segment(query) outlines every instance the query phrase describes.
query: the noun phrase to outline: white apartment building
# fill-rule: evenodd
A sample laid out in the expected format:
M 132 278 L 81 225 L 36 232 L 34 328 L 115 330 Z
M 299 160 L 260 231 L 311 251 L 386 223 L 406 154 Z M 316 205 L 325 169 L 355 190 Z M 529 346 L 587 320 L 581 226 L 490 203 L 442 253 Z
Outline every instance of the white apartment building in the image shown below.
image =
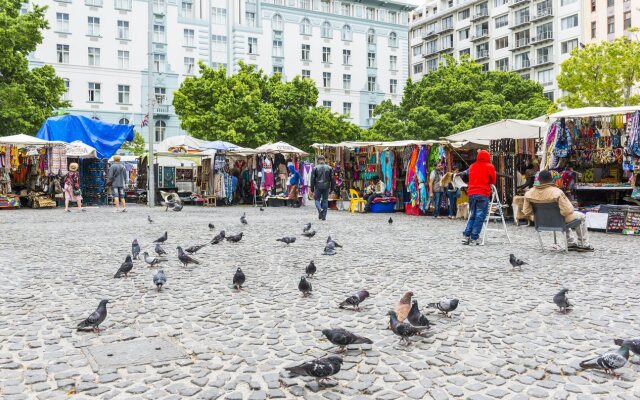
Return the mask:
M 30 57 L 30 65 L 51 64 L 65 81 L 68 89 L 66 97 L 73 104 L 67 111 L 114 123 L 134 123 L 140 131 L 140 124 L 148 109 L 147 101 L 148 29 L 153 29 L 152 51 L 154 59 L 152 90 L 155 94 L 154 128 L 155 140 L 184 133 L 171 105 L 174 91 L 186 77 L 196 74 L 198 60 L 213 66 L 235 66 L 239 60 L 259 66 L 267 73 L 281 72 L 287 81 L 297 75 L 314 79 L 319 89 L 319 103 L 337 112 L 348 114 L 354 123 L 367 128 L 373 123 L 372 109 L 384 99 L 400 100 L 408 71 L 408 13 L 415 7 L 399 0 L 386 1 L 280 0 L 152 0 L 153 26 L 148 25 L 148 2 L 140 0 L 32 0 L 37 4 L 46 6 L 50 29 L 44 32 L 44 41 Z M 141 132 L 146 137 L 145 127 Z
M 584 0 L 583 14 L 585 22 L 582 26 L 583 38 L 583 43 L 607 41 L 612 41 L 616 38 L 624 36 L 628 36 L 634 40 L 640 38 L 640 34 L 630 32 L 629 28 L 640 28 L 640 0 Z
M 410 50 L 409 54 L 410 72 L 411 79 L 420 79 L 425 73 L 437 69 L 445 54 L 457 58 L 467 55 L 481 64 L 484 70 L 515 71 L 525 78 L 537 81 L 543 85 L 545 96 L 554 101 L 560 96 L 556 80 L 562 62 L 569 56 L 570 51 L 580 44 L 582 18 L 581 9 L 583 0 L 431 0 L 410 14 Z

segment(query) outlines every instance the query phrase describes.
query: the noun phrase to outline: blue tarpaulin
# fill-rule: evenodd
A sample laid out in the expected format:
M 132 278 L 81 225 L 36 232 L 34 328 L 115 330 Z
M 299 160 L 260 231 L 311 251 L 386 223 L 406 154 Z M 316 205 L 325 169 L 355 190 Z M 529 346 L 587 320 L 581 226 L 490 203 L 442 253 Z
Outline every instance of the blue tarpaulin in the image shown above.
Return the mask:
M 120 125 L 107 123 L 82 116 L 72 115 L 66 115 L 48 118 L 43 124 L 36 136 L 38 138 L 51 141 L 60 141 L 70 143 L 74 141 L 80 141 L 96 149 L 98 158 L 110 158 L 121 146 L 126 141 L 133 141 L 134 137 L 134 125 Z

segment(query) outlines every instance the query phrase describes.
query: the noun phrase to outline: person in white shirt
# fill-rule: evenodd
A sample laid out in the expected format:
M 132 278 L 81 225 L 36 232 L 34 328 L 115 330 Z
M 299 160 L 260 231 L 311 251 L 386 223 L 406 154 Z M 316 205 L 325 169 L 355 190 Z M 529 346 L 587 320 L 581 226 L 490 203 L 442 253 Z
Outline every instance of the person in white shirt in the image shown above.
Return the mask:
M 378 177 L 374 175 L 373 180 L 375 187 L 374 192 L 370 194 L 366 197 L 367 203 L 365 207 L 365 212 L 370 212 L 372 201 L 377 198 L 384 197 L 386 186 L 384 182 Z

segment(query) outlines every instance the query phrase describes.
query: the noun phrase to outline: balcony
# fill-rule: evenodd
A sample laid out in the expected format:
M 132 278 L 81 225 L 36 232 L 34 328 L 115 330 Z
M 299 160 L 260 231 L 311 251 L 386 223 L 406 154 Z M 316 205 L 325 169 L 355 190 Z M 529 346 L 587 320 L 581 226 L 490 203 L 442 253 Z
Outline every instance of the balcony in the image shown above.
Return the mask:
M 509 3 L 509 7 L 514 7 L 527 3 L 528 3 L 532 0 L 510 0 Z
M 484 19 L 484 18 L 488 18 L 489 14 L 488 9 L 485 9 L 481 10 L 472 16 L 470 20 L 472 22 L 478 21 Z
M 529 16 L 524 16 L 526 17 L 518 18 L 514 19 L 513 23 L 509 28 L 513 30 L 518 29 L 522 27 L 531 23 Z
M 437 55 L 439 51 L 436 46 L 431 48 L 425 49 L 425 51 L 423 54 L 423 58 L 427 58 L 432 57 Z
M 438 50 L 438 53 L 449 52 L 453 51 L 453 44 L 446 44 L 445 46 L 444 44 L 442 48 Z
M 531 64 L 530 60 L 526 59 L 516 63 L 514 67 L 514 71 L 520 71 L 531 68 Z
M 539 21 L 544 19 L 553 17 L 553 12 L 551 7 L 545 9 L 539 10 L 539 12 L 530 19 L 533 21 Z
M 159 16 L 164 16 L 166 13 L 165 5 L 163 4 L 153 4 L 153 14 Z
M 552 31 L 548 31 L 542 33 L 535 37 L 532 37 L 530 43 L 533 45 L 538 45 L 544 43 L 544 42 L 553 41 L 553 33 Z
M 523 49 L 530 46 L 530 39 L 527 37 L 516 39 L 511 49 L 513 51 Z
M 475 33 L 470 39 L 472 42 L 488 38 L 489 37 L 489 33 L 488 29 L 483 29 L 481 30 L 475 32 Z
M 490 58 L 489 57 L 489 51 L 487 50 L 479 50 L 481 51 L 477 51 L 477 54 L 475 60 L 477 61 Z
M 449 24 L 444 24 L 442 25 L 440 30 L 436 33 L 440 34 L 445 33 L 451 31 L 453 31 L 453 24 L 451 23 Z
M 161 104 L 156 106 L 154 111 L 154 115 L 160 117 L 169 117 L 171 114 L 171 110 L 169 105 L 165 105 Z
M 423 40 L 426 40 L 433 37 L 435 37 L 439 34 L 434 30 L 432 31 L 430 31 L 424 34 L 422 37 Z
M 554 62 L 553 55 L 544 55 L 535 60 L 534 61 L 534 67 L 540 67 L 552 64 L 554 64 Z

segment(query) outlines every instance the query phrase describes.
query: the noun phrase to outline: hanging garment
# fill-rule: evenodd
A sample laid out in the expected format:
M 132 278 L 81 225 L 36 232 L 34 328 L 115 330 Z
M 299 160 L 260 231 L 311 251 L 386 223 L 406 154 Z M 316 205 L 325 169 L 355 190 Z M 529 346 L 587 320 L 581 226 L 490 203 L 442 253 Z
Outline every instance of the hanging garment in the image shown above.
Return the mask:
M 274 187 L 275 183 L 274 175 L 272 169 L 272 162 L 268 157 L 264 157 L 262 164 L 262 176 L 261 189 L 266 191 L 270 191 Z
M 393 167 L 394 155 L 392 151 L 387 150 L 380 153 L 381 163 L 381 170 L 385 184 L 385 188 L 386 192 L 393 194 Z
M 411 146 L 413 147 L 412 151 L 407 168 L 406 181 L 407 190 L 410 196 L 412 206 L 415 207 L 419 204 L 418 190 L 416 170 L 416 165 L 418 157 L 419 151 L 418 146 Z
M 416 163 L 416 173 L 418 181 L 419 199 L 419 205 L 421 210 L 426 213 L 428 204 L 427 176 L 427 172 L 428 152 L 427 146 L 422 145 L 418 155 L 418 159 Z

